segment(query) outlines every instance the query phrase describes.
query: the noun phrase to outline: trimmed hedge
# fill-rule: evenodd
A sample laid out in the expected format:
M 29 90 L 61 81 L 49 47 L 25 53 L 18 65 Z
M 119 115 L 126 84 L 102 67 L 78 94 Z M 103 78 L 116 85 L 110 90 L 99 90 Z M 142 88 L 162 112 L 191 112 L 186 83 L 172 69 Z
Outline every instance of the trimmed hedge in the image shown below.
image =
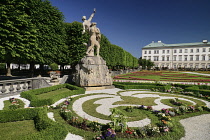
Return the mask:
M 53 121 L 47 117 L 47 109 L 45 108 L 31 108 L 27 109 L 22 109 L 12 110 L 4 111 L 6 110 L 0 111 L 0 123 L 3 123 L 17 121 L 30 120 L 34 120 L 35 125 L 36 129 L 40 132 L 29 134 L 31 135 L 27 135 L 21 138 L 21 140 L 31 139 L 32 140 L 41 140 L 45 139 L 50 140 L 60 139 L 64 139 L 68 133 L 67 129 L 62 125 L 58 123 Z
M 159 89 L 161 91 L 165 91 L 165 86 L 164 84 L 154 83 L 140 83 L 124 82 L 114 82 L 115 87 L 122 89 L 153 89 L 151 88 Z M 204 85 L 192 85 L 176 84 L 171 84 L 175 86 L 175 87 L 179 87 L 185 90 L 183 91 L 186 92 L 192 92 L 196 94 L 199 93 L 203 95 L 207 95 L 210 96 L 210 86 Z
M 160 85 L 161 84 L 151 83 L 136 83 L 126 82 L 128 83 L 124 82 L 115 82 L 113 83 L 115 87 L 122 89 L 148 89 L 157 88 L 161 90 L 164 90 L 164 86 Z
M 63 98 L 73 95 L 79 94 L 83 94 L 85 93 L 85 89 L 72 85 L 68 84 L 60 84 L 62 85 L 58 85 L 45 88 L 38 89 L 27 91 L 21 93 L 21 97 L 25 98 L 31 101 L 30 104 L 31 106 L 38 107 L 46 105 L 51 105 L 57 101 Z M 52 96 L 51 96 L 47 99 L 38 99 L 36 95 L 38 95 L 53 91 L 58 90 L 63 88 L 67 88 L 71 90 L 70 91 L 64 92 L 60 94 Z

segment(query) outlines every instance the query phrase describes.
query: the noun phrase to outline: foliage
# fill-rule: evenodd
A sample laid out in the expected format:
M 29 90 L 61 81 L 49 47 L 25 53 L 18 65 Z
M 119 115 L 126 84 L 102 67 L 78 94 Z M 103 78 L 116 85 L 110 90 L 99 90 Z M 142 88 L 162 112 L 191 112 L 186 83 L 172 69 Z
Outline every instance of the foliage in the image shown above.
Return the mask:
M 113 108 L 112 110 L 111 108 L 111 113 L 110 117 L 112 122 L 110 124 L 111 128 L 116 129 L 117 126 L 120 126 L 121 130 L 121 132 L 124 132 L 127 126 L 126 122 L 127 124 L 127 116 L 124 116 L 126 115 L 119 110 L 115 108 Z
M 144 59 L 143 60 L 141 56 L 138 60 L 139 65 L 142 66 L 142 69 L 146 69 L 146 67 L 149 71 L 153 66 L 156 66 L 153 64 L 155 63 L 150 60 Z
M 66 48 L 67 57 L 65 57 L 66 61 L 67 64 L 71 64 L 73 68 L 81 59 L 81 58 L 85 56 L 86 48 L 83 44 L 83 43 L 87 43 L 89 38 L 88 39 L 88 35 L 86 32 L 83 36 L 82 33 L 82 24 L 80 22 L 76 22 L 76 21 L 72 23 L 64 23 L 65 27 L 66 35 L 66 40 L 67 50 Z
M 0 70 L 5 70 L 6 68 L 6 64 L 4 63 L 0 63 Z
M 51 63 L 50 66 L 53 71 L 58 70 L 58 64 L 54 63 Z

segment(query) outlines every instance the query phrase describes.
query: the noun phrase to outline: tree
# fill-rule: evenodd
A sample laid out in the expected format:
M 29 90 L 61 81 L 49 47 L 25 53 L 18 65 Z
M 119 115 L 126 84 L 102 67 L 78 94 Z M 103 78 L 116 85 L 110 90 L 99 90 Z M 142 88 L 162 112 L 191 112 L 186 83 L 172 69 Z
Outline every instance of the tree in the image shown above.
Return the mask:
M 7 64 L 8 69 L 11 62 L 24 63 L 30 63 L 33 72 L 34 64 L 36 63 L 45 64 L 49 64 L 53 62 L 62 61 L 63 53 L 65 48 L 64 35 L 65 35 L 63 21 L 63 16 L 61 12 L 57 8 L 52 6 L 49 1 L 45 0 L 1 0 L 0 2 L 1 14 L 0 18 L 1 22 L 0 31 L 1 31 L 0 36 L 1 40 L 0 41 L 0 49 L 1 57 Z
M 36 27 L 38 29 L 37 34 L 38 34 L 37 41 L 39 49 L 40 49 L 35 60 L 31 60 L 30 63 L 33 64 L 32 67 L 33 68 L 34 63 L 45 64 L 49 64 L 54 62 L 58 63 L 62 63 L 63 59 L 61 59 L 65 56 L 63 52 L 66 48 L 65 43 L 65 33 L 63 21 L 64 21 L 63 15 L 56 7 L 52 6 L 50 2 L 47 0 L 29 0 L 27 1 L 28 3 L 25 12 L 29 15 L 32 20 L 32 22 Z
M 83 34 L 82 35 L 83 26 L 82 28 L 82 23 L 78 22 L 74 21 L 76 22 L 70 23 L 65 23 L 66 37 L 67 52 L 68 56 L 67 60 L 70 65 L 71 63 L 72 68 L 74 69 L 74 68 L 79 61 L 85 56 L 86 48 L 84 44 L 83 46 L 83 43 L 87 43 L 89 38 L 89 35 L 87 33 Z
M 142 59 L 142 57 L 140 57 L 138 61 L 140 66 L 142 66 L 142 69 L 146 69 L 147 66 L 147 69 L 152 69 L 150 68 L 154 66 L 154 62 L 150 61 L 152 60 Z
M 10 63 L 20 61 L 26 59 L 28 60 L 36 58 L 35 54 L 37 53 L 33 52 L 38 50 L 36 40 L 37 42 L 37 28 L 32 24 L 30 16 L 28 15 L 24 12 L 24 8 L 26 7 L 27 3 L 26 1 L 14 0 L 1 0 L 0 3 L 1 12 L 0 21 L 1 19 L 0 26 L 0 56 L 3 61 L 7 63 L 7 75 L 10 76 L 11 74 L 10 67 Z

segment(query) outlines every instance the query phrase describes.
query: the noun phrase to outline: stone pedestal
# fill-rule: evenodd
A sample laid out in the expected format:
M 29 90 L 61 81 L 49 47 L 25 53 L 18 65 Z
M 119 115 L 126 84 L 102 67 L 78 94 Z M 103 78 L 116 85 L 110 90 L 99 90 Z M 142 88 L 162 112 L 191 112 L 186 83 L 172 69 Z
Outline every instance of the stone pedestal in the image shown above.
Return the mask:
M 111 77 L 111 73 L 109 71 L 105 61 L 102 57 L 98 56 L 86 56 L 81 59 L 81 60 L 76 66 L 75 82 L 77 86 L 85 87 L 91 89 L 90 87 L 108 87 L 112 85 L 113 81 Z

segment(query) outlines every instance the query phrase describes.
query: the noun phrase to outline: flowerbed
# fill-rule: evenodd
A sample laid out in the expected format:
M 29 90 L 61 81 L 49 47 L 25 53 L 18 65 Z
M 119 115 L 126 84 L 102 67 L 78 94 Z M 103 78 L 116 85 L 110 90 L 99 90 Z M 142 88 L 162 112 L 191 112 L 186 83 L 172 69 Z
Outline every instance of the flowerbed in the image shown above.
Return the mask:
M 184 74 L 176 72 L 167 72 L 163 71 L 159 72 L 145 71 L 141 71 L 139 72 L 131 72 L 133 73 L 122 75 L 116 76 L 112 79 L 119 79 L 136 80 L 140 80 L 153 81 L 157 80 L 164 81 L 183 82 L 210 82 L 209 77 L 210 79 L 210 76 L 200 76 L 194 75 L 196 76 L 189 74 Z M 196 79 L 191 79 L 194 77 L 199 77 Z M 152 79 L 151 76 L 154 76 Z M 146 78 L 149 77 L 151 78 Z
M 127 127 L 126 122 L 126 117 L 120 110 L 114 109 L 112 111 L 112 115 L 110 116 L 112 121 L 113 122 L 111 122 L 107 124 L 101 124 L 97 122 L 93 121 L 94 122 L 86 120 L 88 119 L 83 118 L 82 120 L 77 117 L 71 115 L 72 113 L 71 111 L 67 109 L 69 104 L 69 100 L 68 100 L 64 102 L 65 103 L 59 107 L 61 107 L 61 111 L 60 111 L 63 117 L 68 123 L 69 124 L 79 129 L 82 129 L 86 131 L 95 132 L 100 132 L 101 134 L 94 136 L 94 139 L 98 140 L 99 139 L 107 139 L 114 140 L 118 138 L 124 138 L 128 139 L 133 138 L 139 139 L 144 138 L 161 137 L 167 135 L 171 133 L 175 133 L 177 131 L 176 124 L 177 122 L 172 120 L 174 117 L 191 113 L 206 111 L 210 111 L 209 107 L 203 106 L 187 106 L 181 105 L 181 106 L 168 109 L 154 110 L 153 110 L 152 106 L 145 106 L 143 105 L 134 107 L 130 106 L 126 107 L 126 111 L 131 112 L 135 109 L 140 109 L 146 110 L 157 117 L 158 117 L 159 121 L 156 125 L 148 125 L 144 127 L 138 128 L 131 128 Z

